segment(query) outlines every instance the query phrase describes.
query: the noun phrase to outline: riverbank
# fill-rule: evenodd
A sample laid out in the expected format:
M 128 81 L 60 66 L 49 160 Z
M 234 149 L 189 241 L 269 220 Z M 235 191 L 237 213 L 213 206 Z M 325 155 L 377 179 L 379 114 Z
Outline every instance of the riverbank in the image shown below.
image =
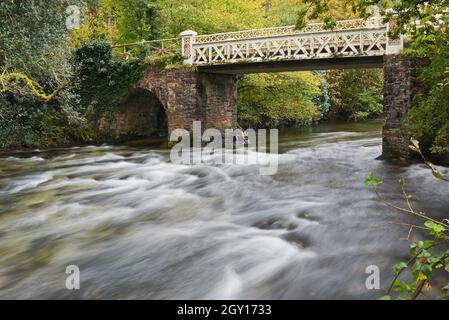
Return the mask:
M 68 143 L 48 148 L 32 148 L 28 147 L 12 148 L 0 150 L 0 157 L 11 156 L 21 156 L 31 154 L 35 152 L 43 152 L 50 153 L 54 151 L 67 150 L 74 148 L 113 146 L 145 147 L 163 150 L 169 148 L 168 137 L 162 137 L 128 137 L 114 138 L 110 137 L 106 140 L 89 143 Z M 279 129 L 281 133 L 281 139 L 295 139 L 295 136 L 314 132 L 327 133 L 331 133 L 337 130 L 358 132 L 368 130 L 366 129 L 379 130 L 383 124 L 383 118 L 374 119 L 357 122 L 351 121 L 341 121 L 329 120 L 305 126 L 292 127 Z M 386 158 L 379 154 L 378 160 L 384 160 L 402 165 L 409 165 L 423 162 L 417 153 L 416 156 L 410 159 Z M 440 166 L 449 167 L 449 154 L 434 154 L 426 153 L 427 159 Z
M 112 145 L 144 146 L 153 147 L 164 144 L 164 142 L 168 141 L 168 137 L 125 137 L 113 138 L 111 134 L 106 138 L 93 140 L 90 142 L 86 142 L 74 141 L 66 143 L 60 143 L 54 144 L 49 147 L 35 146 L 14 146 L 7 148 L 0 149 L 0 154 L 25 153 L 31 153 L 34 151 L 47 151 L 72 148 L 77 147 Z M 309 125 L 293 127 L 284 127 L 278 130 L 285 133 L 299 133 L 310 132 L 314 130 L 314 128 L 321 128 L 318 130 L 323 130 L 327 127 L 331 128 L 335 126 L 341 127 L 342 129 L 357 130 L 359 123 L 366 124 L 373 127 L 380 126 L 383 120 L 381 119 L 374 119 L 360 122 L 330 121 L 325 121 L 318 123 L 314 123 Z

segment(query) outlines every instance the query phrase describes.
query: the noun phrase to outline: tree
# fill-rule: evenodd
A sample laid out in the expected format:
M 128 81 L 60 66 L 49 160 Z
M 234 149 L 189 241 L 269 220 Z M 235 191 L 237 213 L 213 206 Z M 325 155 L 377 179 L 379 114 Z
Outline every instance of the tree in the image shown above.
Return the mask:
M 42 141 L 52 139 L 54 135 L 58 135 L 61 140 L 67 139 L 57 130 L 49 130 L 49 123 L 60 125 L 64 130 L 80 120 L 76 102 L 78 98 L 69 89 L 73 73 L 70 61 L 70 50 L 67 44 L 67 29 L 65 24 L 66 8 L 79 2 L 70 0 L 55 0 L 50 7 L 46 1 L 34 0 L 19 1 L 11 0 L 0 1 L 0 19 L 2 23 L 0 30 L 0 38 L 2 42 L 0 49 L 0 71 L 2 75 L 0 98 L 0 147 L 6 147 L 13 145 L 39 145 Z M 59 94 L 52 95 L 52 91 Z
M 157 26 L 157 32 L 161 38 L 165 38 L 178 37 L 181 32 L 189 29 L 194 30 L 200 34 L 234 31 L 245 29 L 256 28 L 264 26 L 263 7 L 262 8 L 263 0 L 251 0 L 247 1 L 233 0 L 212 0 L 208 1 L 196 0 L 156 0 L 155 8 L 156 16 L 155 23 Z
M 307 72 L 299 73 L 287 73 L 247 75 L 239 81 L 239 85 L 238 89 L 239 93 L 238 103 L 239 111 L 239 124 L 245 127 L 279 127 L 310 123 L 321 118 L 322 112 L 319 105 L 315 103 L 317 96 L 321 93 L 320 88 L 321 81 L 325 81 L 317 73 Z
M 83 6 L 84 18 L 81 28 L 74 30 L 72 34 L 72 46 L 77 47 L 99 38 L 107 40 L 115 44 L 138 42 L 146 40 L 150 40 L 156 37 L 156 31 L 153 25 L 155 17 L 155 0 L 124 0 L 120 1 L 108 0 L 100 0 L 95 4 L 88 4 Z
M 352 70 L 334 70 L 326 72 L 326 79 L 329 85 L 329 95 L 331 103 L 330 111 L 327 117 L 333 120 L 363 120 L 380 116 L 383 111 L 383 74 L 382 70 L 372 69 L 356 69 Z

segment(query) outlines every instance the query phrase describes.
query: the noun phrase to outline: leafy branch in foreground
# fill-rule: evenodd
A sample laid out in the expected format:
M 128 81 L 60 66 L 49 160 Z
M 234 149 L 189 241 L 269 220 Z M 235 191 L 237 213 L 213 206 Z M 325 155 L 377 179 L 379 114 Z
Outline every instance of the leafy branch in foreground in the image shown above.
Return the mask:
M 410 201 L 411 197 L 407 192 L 405 188 L 406 182 L 404 178 L 399 178 L 399 182 L 406 204 L 405 208 L 387 201 L 378 190 L 378 186 L 384 183 L 375 173 L 369 173 L 365 181 L 365 185 L 373 187 L 380 201 L 386 205 L 393 208 L 398 211 L 416 216 L 424 220 L 423 225 L 406 224 L 409 228 L 408 234 L 406 240 L 409 240 L 411 234 L 414 229 L 426 229 L 431 239 L 417 241 L 410 245 L 410 252 L 411 258 L 406 262 L 399 262 L 392 267 L 392 271 L 393 279 L 385 295 L 379 299 L 389 300 L 393 298 L 404 299 L 416 299 L 422 294 L 424 290 L 430 291 L 432 288 L 430 281 L 430 277 L 435 274 L 436 270 L 444 270 L 449 274 L 449 219 L 445 219 L 441 221 L 434 219 L 423 212 L 416 210 Z M 449 182 L 436 168 L 431 162 L 427 161 L 420 149 L 418 141 L 411 139 L 410 149 L 420 154 L 426 164 L 432 171 L 433 176 L 438 179 L 444 181 Z M 445 283 L 441 288 L 444 297 L 449 299 L 449 283 Z M 407 269 L 411 272 L 412 277 L 404 280 L 402 276 Z

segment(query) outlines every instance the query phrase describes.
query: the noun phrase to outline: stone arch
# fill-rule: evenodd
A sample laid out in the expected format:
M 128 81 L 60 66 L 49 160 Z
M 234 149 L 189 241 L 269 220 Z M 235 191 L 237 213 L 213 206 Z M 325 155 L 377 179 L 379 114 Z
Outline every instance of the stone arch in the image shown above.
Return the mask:
M 153 93 L 159 100 L 165 108 L 168 116 L 168 131 L 169 133 L 176 129 L 185 129 L 192 132 L 192 126 L 194 121 L 202 121 L 202 129 L 209 128 L 225 129 L 236 127 L 237 109 L 237 92 L 236 79 L 234 75 L 220 74 L 204 74 L 184 68 L 165 70 L 160 70 L 151 66 L 147 66 L 144 74 L 135 87 L 145 89 Z
M 128 94 L 118 107 L 117 132 L 118 135 L 124 138 L 134 138 L 147 137 L 166 136 L 168 133 L 168 116 L 165 107 L 157 96 L 151 91 L 140 88 L 133 88 Z

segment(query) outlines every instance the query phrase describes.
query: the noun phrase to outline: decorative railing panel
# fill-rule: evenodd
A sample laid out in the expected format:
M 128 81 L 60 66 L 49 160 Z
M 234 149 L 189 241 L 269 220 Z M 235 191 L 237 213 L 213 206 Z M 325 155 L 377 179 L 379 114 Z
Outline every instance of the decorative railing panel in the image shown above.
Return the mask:
M 297 59 L 327 58 L 335 56 L 376 55 L 383 55 L 386 53 L 387 37 L 386 30 L 359 30 L 340 32 L 328 32 L 317 34 L 306 34 L 285 36 L 279 37 L 259 38 L 252 40 L 218 42 L 205 44 L 193 44 L 193 65 L 230 63 L 243 62 L 258 62 L 266 60 Z

